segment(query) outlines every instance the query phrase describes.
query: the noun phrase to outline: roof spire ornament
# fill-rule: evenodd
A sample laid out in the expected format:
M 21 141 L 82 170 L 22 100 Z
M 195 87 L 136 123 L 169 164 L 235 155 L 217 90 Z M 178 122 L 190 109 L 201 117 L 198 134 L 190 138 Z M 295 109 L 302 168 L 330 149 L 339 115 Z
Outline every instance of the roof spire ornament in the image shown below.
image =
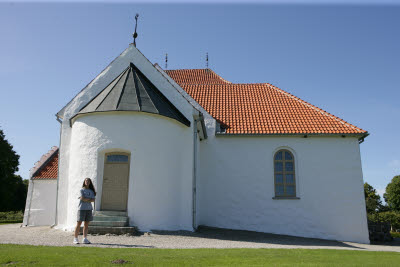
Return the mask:
M 138 12 L 135 17 L 136 22 L 135 25 L 135 31 L 133 35 L 134 41 L 133 40 L 133 44 L 136 48 L 136 39 L 138 35 L 137 32 L 137 23 L 139 15 Z
M 208 70 L 209 66 L 209 62 L 208 51 L 206 54 L 206 67 Z
M 166 52 L 165 59 L 165 70 L 167 70 L 168 64 L 168 55 Z

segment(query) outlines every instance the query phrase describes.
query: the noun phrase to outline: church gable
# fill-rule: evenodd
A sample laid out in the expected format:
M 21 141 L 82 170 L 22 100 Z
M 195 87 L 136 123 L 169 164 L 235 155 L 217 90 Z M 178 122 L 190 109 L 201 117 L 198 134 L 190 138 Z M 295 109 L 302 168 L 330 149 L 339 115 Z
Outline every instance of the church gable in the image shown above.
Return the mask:
M 115 94 L 118 94 L 119 90 L 111 90 L 114 87 L 108 87 L 111 83 L 116 82 L 122 73 L 130 67 L 130 63 L 134 63 L 136 71 L 140 71 L 141 75 L 138 79 L 149 83 L 161 93 L 163 99 L 168 101 L 177 109 L 180 115 L 176 115 L 177 111 L 169 112 L 170 116 L 186 125 L 193 113 L 193 107 L 184 98 L 153 65 L 135 46 L 131 45 L 115 59 L 94 79 L 85 87 L 62 109 L 57 113 L 57 117 L 63 120 L 68 120 L 74 117 L 95 98 L 97 99 L 91 103 L 94 107 L 97 100 L 99 103 L 102 96 L 107 95 L 105 88 L 107 88 Z M 155 90 L 147 90 L 142 95 L 143 105 L 141 105 L 141 112 L 147 109 L 151 109 L 150 106 L 145 107 L 146 101 L 144 95 Z M 104 103 L 105 106 L 98 106 L 97 109 L 106 108 L 114 103 Z M 128 104 L 130 107 L 132 103 L 123 103 L 119 103 L 121 109 Z M 152 96 L 151 99 L 154 100 L 160 96 Z M 115 100 L 116 98 L 110 97 L 109 100 Z M 140 95 L 140 86 L 138 90 Z M 162 113 L 168 113 L 167 110 Z M 128 91 L 123 93 L 130 93 Z M 161 109 L 163 107 L 157 106 Z

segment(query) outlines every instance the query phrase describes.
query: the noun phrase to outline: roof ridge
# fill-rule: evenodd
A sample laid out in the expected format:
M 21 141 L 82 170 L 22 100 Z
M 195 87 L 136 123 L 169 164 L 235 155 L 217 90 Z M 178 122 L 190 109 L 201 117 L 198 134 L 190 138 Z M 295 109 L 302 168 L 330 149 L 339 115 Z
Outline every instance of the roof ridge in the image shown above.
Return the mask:
M 209 86 L 222 85 L 227 85 L 227 83 L 195 83 L 197 84 L 193 83 L 179 83 L 179 85 L 186 85 L 184 86 L 191 85 L 195 86 L 200 85 L 205 85 Z
M 197 68 L 193 68 L 191 69 L 173 69 L 163 70 L 166 71 L 175 71 L 190 70 L 212 70 L 208 68 L 199 68 L 195 69 Z
M 299 102 L 308 107 L 320 112 L 320 113 L 341 123 L 348 127 L 349 127 L 358 131 L 361 133 L 366 131 L 332 114 L 314 105 L 313 105 L 302 99 L 289 93 L 284 90 L 269 83 L 265 83 L 267 86 Z
M 226 84 L 233 85 L 266 85 L 266 84 L 268 85 L 269 83 L 234 83 L 227 81 L 227 83 L 211 83 L 213 84 L 207 83 L 201 83 L 197 84 L 191 83 L 187 83 L 181 82 L 180 84 L 186 85 L 190 84 L 191 85 L 228 85 Z
M 217 78 L 225 83 L 231 84 L 233 83 L 223 78 L 218 74 L 216 72 L 209 68 L 202 68 L 200 69 L 178 69 L 170 70 L 166 70 L 165 69 L 166 73 L 171 72 L 177 72 L 186 71 L 190 72 L 201 71 L 207 71 L 216 76 Z M 206 83 L 204 84 L 208 84 L 210 83 Z M 181 84 L 183 84 L 182 82 Z
M 216 73 L 211 69 L 207 68 L 207 70 L 209 70 L 217 76 L 220 78 L 218 79 L 220 79 L 227 83 L 232 84 L 232 82 L 226 80 Z

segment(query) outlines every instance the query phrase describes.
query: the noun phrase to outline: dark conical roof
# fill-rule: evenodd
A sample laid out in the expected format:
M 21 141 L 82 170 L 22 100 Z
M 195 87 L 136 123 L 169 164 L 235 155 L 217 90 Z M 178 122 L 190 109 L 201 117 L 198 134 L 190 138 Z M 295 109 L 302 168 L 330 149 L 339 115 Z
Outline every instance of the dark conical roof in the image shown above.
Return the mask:
M 143 74 L 132 62 L 129 66 L 105 88 L 75 115 L 71 120 L 78 115 L 96 112 L 119 111 L 134 111 L 145 112 L 162 115 L 176 120 L 187 126 L 190 126 L 190 121 L 164 96 Z

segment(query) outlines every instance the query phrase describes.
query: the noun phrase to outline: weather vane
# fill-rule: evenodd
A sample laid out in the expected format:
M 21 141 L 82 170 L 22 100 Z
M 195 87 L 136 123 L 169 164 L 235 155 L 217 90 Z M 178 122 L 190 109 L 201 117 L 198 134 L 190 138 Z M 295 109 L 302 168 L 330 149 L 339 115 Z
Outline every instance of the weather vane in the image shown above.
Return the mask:
M 206 54 L 206 67 L 208 70 L 209 66 L 209 62 L 208 51 Z
M 136 48 L 136 39 L 138 35 L 137 32 L 137 23 L 139 15 L 138 12 L 135 17 L 136 22 L 135 27 L 135 31 L 133 35 L 134 40 L 133 43 Z
M 165 59 L 165 68 L 167 71 L 168 63 L 168 55 L 166 52 Z

